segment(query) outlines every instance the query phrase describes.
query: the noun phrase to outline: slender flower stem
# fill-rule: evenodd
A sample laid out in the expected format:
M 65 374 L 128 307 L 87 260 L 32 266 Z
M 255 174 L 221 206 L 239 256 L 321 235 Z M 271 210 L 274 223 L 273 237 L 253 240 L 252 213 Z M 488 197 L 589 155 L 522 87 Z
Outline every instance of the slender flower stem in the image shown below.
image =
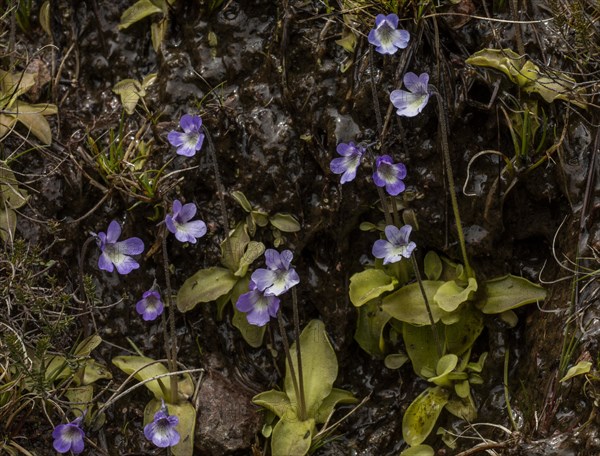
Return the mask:
M 172 291 L 171 288 L 168 256 L 166 240 L 167 234 L 165 229 L 163 226 L 162 239 L 162 249 L 166 291 L 166 302 L 169 309 L 169 323 L 170 333 L 167 337 L 167 332 L 166 323 L 163 318 L 163 326 L 166 337 L 169 341 L 170 350 L 167 350 L 167 357 L 169 360 L 169 368 L 170 372 L 175 372 L 177 369 L 177 344 L 175 322 L 175 310 L 171 298 Z M 170 376 L 170 390 L 171 394 L 169 399 L 169 403 L 176 404 L 178 400 L 178 393 L 177 376 Z
M 226 237 L 229 233 L 229 224 L 226 205 L 224 197 L 225 193 L 225 190 L 221 180 L 220 173 L 216 156 L 214 144 L 208 129 L 203 126 L 203 130 L 208 144 L 208 149 L 211 161 L 212 161 L 217 189 L 217 194 L 219 199 L 222 219 Z M 226 243 L 230 256 L 232 256 L 231 243 Z
M 294 326 L 296 341 L 296 351 L 298 370 L 298 378 L 300 397 L 299 399 L 301 404 L 303 404 L 303 409 L 306 410 L 306 404 L 304 384 L 303 377 L 303 367 L 301 354 L 300 335 L 300 328 L 298 307 L 297 298 L 297 292 L 295 286 L 292 290 L 293 310 L 293 316 Z
M 399 228 L 401 227 L 400 221 L 399 218 L 399 213 L 397 205 L 396 199 L 394 196 L 390 196 L 390 200 L 391 204 L 392 214 L 394 225 Z
M 382 187 L 377 187 L 377 189 L 384 214 L 385 221 L 386 225 L 392 225 L 392 218 L 390 212 L 390 210 L 387 203 L 387 198 Z
M 85 284 L 84 269 L 84 260 L 90 243 L 96 239 L 93 237 L 88 237 L 84 243 L 80 254 L 79 263 L 79 277 L 81 290 L 83 294 L 83 298 L 82 301 L 84 305 L 82 316 L 82 319 L 84 331 L 84 334 L 87 338 L 90 334 L 89 321 L 90 314 L 95 328 L 95 321 L 93 317 L 91 301 L 87 293 Z
M 281 309 L 277 313 L 277 317 L 284 347 L 284 351 L 286 356 L 288 365 L 289 367 L 296 398 L 298 402 L 298 414 L 301 421 L 306 421 L 306 411 L 304 402 L 301 401 L 301 397 L 298 383 L 297 378 L 291 356 L 289 344 L 286 333 L 283 320 Z
M 475 277 L 468 260 L 464 236 L 455 188 L 454 179 L 449 150 L 448 137 L 447 107 L 443 98 L 434 86 L 429 86 L 433 89 L 432 92 L 436 97 L 438 101 L 438 115 L 441 128 L 441 137 L 442 149 L 444 160 L 444 164 L 448 181 L 452 207 L 456 224 L 463 261 L 468 278 Z
M 374 69 L 375 69 L 373 57 L 373 48 L 371 45 L 369 48 L 369 57 L 370 75 L 373 103 L 378 130 L 377 130 L 380 135 L 383 129 L 382 120 L 376 86 L 375 82 Z
M 416 259 L 413 253 L 411 256 L 413 267 L 418 284 L 424 300 L 431 326 L 434 340 L 437 350 L 438 358 L 441 358 L 443 355 L 443 350 L 437 327 L 434 320 L 428 298 L 425 291 L 420 273 Z

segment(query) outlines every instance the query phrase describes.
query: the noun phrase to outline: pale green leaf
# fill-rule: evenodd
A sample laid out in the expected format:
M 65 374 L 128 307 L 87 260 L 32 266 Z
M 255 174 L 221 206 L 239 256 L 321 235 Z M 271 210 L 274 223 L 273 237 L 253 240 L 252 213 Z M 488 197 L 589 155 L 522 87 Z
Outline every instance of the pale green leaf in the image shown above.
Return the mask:
M 418 375 L 423 377 L 424 370 L 431 372 L 430 376 L 434 376 L 438 360 L 438 354 L 436 345 L 434 340 L 431 326 L 416 326 L 404 323 L 402 329 L 403 338 L 407 352 L 412 364 L 414 372 Z M 443 339 L 444 333 L 442 330 L 444 326 L 440 324 L 435 325 L 440 331 L 440 335 Z
M 125 111 L 130 115 L 134 112 L 140 97 L 145 96 L 145 91 L 137 80 L 131 79 L 126 79 L 120 81 L 114 85 L 113 90 L 114 93 L 120 96 L 121 102 Z
M 342 38 L 335 41 L 335 43 L 345 49 L 348 53 L 353 53 L 356 46 L 357 40 L 356 35 L 349 29 L 346 27 L 342 33 Z
M 95 334 L 86 338 L 78 344 L 74 352 L 74 356 L 85 357 L 90 356 L 91 352 L 96 348 L 102 343 L 102 339 L 99 335 Z
M 359 307 L 388 291 L 392 291 L 397 283 L 395 279 L 387 274 L 382 269 L 367 269 L 358 273 L 352 275 L 350 279 L 349 293 L 350 299 L 354 306 Z
M 150 15 L 163 12 L 162 9 L 157 6 L 150 0 L 139 0 L 133 5 L 125 10 L 122 15 L 120 23 L 118 26 L 119 29 L 124 29 L 141 20 Z
M 471 299 L 471 298 L 479 286 L 474 278 L 468 278 L 468 285 L 464 287 L 460 285 L 454 280 L 445 282 L 444 284 L 439 287 L 434 297 L 434 301 L 438 304 L 441 309 L 447 312 L 453 312 L 463 303 Z
M 16 114 L 16 120 L 18 121 L 28 128 L 33 135 L 37 138 L 45 145 L 51 144 L 52 138 L 50 125 L 44 116 L 56 114 L 56 106 L 51 104 L 39 104 L 31 105 L 17 100 L 12 108 Z
M 457 396 L 450 398 L 445 407 L 447 411 L 455 416 L 464 420 L 470 422 L 474 421 L 477 417 L 477 410 L 474 403 L 469 388 L 469 393 L 466 398 L 461 398 Z
M 12 73 L 2 70 L 0 70 L 0 101 L 2 109 L 6 109 L 11 108 L 19 95 L 26 93 L 29 89 L 35 85 L 37 73 L 22 72 Z
M 365 351 L 375 358 L 383 358 L 385 351 L 385 344 L 383 334 L 385 327 L 392 317 L 381 309 L 375 299 L 365 305 L 358 308 L 358 318 L 354 338 L 360 346 Z
M 221 244 L 221 263 L 232 272 L 236 272 L 240 266 L 240 261 L 244 254 L 247 246 L 250 241 L 250 238 L 247 232 L 246 225 L 243 223 L 238 223 L 234 230 L 231 231 L 229 235 Z
M 11 242 L 14 238 L 16 227 L 17 219 L 16 214 L 13 209 L 8 208 L 4 208 L 0 207 L 0 238 L 5 242 Z
M 301 227 L 300 223 L 296 219 L 292 214 L 277 213 L 269 218 L 269 222 L 276 228 L 283 232 L 291 233 L 300 231 Z
M 424 259 L 424 270 L 425 274 L 429 280 L 439 280 L 443 270 L 443 265 L 439 255 L 433 251 L 428 251 Z
M 301 421 L 297 419 L 291 420 L 280 420 L 273 429 L 271 439 L 271 452 L 272 456 L 303 456 L 307 454 L 310 448 L 312 442 L 312 438 L 315 428 L 315 422 L 312 418 L 305 421 Z
M 86 360 L 83 366 L 83 377 L 81 383 L 83 385 L 90 385 L 98 380 L 103 379 L 111 379 L 112 375 L 106 366 L 98 363 L 94 359 Z
M 142 356 L 118 356 L 112 359 L 112 363 L 128 375 L 135 373 L 134 377 L 141 382 L 169 372 L 167 368 L 162 364 L 150 358 Z M 170 381 L 168 376 L 149 381 L 144 384 L 154 395 L 156 399 L 169 399 L 170 393 Z
M 389 355 L 385 357 L 384 361 L 384 365 L 389 369 L 398 369 L 404 365 L 409 359 L 407 355 L 403 353 L 395 353 Z
M 546 291 L 540 286 L 532 283 L 524 278 L 511 275 L 502 277 L 485 282 L 482 297 L 477 303 L 477 307 L 485 314 L 497 314 L 535 302 L 540 302 L 544 300 L 546 296 Z
M 333 413 L 336 405 L 341 404 L 356 404 L 358 401 L 351 392 L 337 388 L 333 388 L 330 394 L 323 401 L 316 414 L 315 421 L 320 424 L 327 422 Z
M 156 53 L 158 53 L 161 45 L 164 39 L 165 35 L 168 25 L 168 15 L 158 22 L 152 23 L 151 26 L 151 39 L 153 48 Z
M 10 209 L 17 209 L 25 205 L 29 197 L 27 191 L 19 188 L 19 183 L 12 171 L 4 161 L 0 161 L 0 210 L 5 208 Z
M 158 73 L 150 73 L 144 77 L 141 83 L 141 85 L 142 89 L 146 89 L 150 86 L 155 83 L 158 77 Z
M 400 456 L 434 456 L 435 453 L 433 448 L 428 445 L 417 445 L 406 449 L 400 453 Z
M 199 303 L 204 303 L 213 301 L 231 291 L 239 279 L 231 273 L 228 269 L 217 267 L 212 267 L 207 269 L 202 269 L 186 280 L 180 289 L 177 295 L 177 307 L 182 312 L 186 312 L 192 309 Z
M 84 385 L 86 386 L 71 387 L 66 390 L 65 395 L 69 402 L 73 404 L 72 409 L 75 413 L 76 416 L 80 416 L 82 412 L 88 408 L 92 401 L 93 397 L 94 390 L 92 385 Z
M 455 391 L 458 397 L 463 398 L 467 398 L 470 394 L 470 385 L 468 380 L 464 380 L 459 382 L 455 382 L 454 385 Z
M 262 344 L 267 325 L 263 326 L 258 326 L 250 324 L 247 319 L 247 314 L 238 310 L 234 303 L 234 315 L 232 321 L 233 326 L 237 328 L 244 339 L 251 347 L 256 348 L 260 347 Z
M 269 391 L 263 392 L 253 397 L 252 402 L 271 411 L 281 419 L 291 421 L 296 418 L 296 410 L 292 406 L 288 397 L 284 391 L 270 390 Z
M 458 322 L 445 326 L 446 351 L 460 356 L 468 350 L 479 336 L 484 329 L 483 317 L 480 311 L 473 308 L 473 303 L 468 303 L 457 312 Z
M 449 392 L 444 388 L 437 386 L 432 388 L 428 388 L 419 395 L 408 407 L 403 417 L 402 428 L 404 439 L 408 445 L 413 446 L 421 444 L 428 436 L 431 432 L 443 408 L 448 402 L 449 396 Z
M 263 254 L 265 250 L 265 246 L 262 242 L 250 241 L 247 245 L 244 253 L 239 261 L 239 266 L 238 270 L 233 274 L 238 277 L 243 277 L 247 272 L 250 265 Z
M 50 0 L 45 0 L 40 8 L 39 13 L 39 21 L 42 28 L 46 34 L 50 37 L 52 37 L 50 22 Z
M 246 212 L 251 213 L 253 208 L 251 204 L 248 200 L 246 196 L 240 191 L 233 191 L 232 190 L 231 195 L 236 201 Z
M 576 376 L 586 374 L 590 372 L 592 364 L 590 361 L 580 361 L 575 365 L 570 368 L 569 369 L 564 377 L 559 382 L 564 382 Z
M 311 320 L 301 333 L 300 337 L 302 360 L 302 365 L 307 413 L 308 417 L 314 417 L 323 400 L 330 394 L 338 372 L 338 364 L 336 356 L 325 329 L 324 323 L 319 320 Z M 297 402 L 288 362 L 286 364 L 285 391 L 293 405 Z M 298 369 L 295 342 L 290 349 L 292 361 L 296 375 L 298 375 Z
M 17 121 L 16 116 L 7 114 L 0 113 L 0 139 L 7 135 L 12 129 Z
M 430 321 L 424 299 L 418 283 L 413 283 L 403 287 L 383 298 L 382 306 L 383 310 L 398 320 L 415 325 L 429 325 Z M 432 281 L 426 280 L 422 282 L 431 310 L 434 322 L 439 321 L 444 312 L 433 299 L 439 287 L 446 283 L 442 281 Z

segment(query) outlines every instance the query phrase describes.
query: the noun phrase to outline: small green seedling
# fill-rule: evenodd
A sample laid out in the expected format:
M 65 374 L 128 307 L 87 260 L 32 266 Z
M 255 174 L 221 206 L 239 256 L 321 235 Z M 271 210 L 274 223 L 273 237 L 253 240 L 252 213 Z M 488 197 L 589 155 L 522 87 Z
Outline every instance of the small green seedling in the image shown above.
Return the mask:
M 134 113 L 136 107 L 140 99 L 145 104 L 143 99 L 146 94 L 146 89 L 156 81 L 157 73 L 150 73 L 140 82 L 134 79 L 124 79 L 115 84 L 113 88 L 113 92 L 120 96 L 121 102 L 125 111 L 130 115 Z

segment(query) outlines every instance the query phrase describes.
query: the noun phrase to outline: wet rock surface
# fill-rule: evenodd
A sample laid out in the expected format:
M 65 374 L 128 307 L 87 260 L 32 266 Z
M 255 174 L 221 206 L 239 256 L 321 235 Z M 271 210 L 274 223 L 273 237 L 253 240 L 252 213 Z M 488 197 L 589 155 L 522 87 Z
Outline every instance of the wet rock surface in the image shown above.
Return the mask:
M 349 276 L 361 269 L 361 254 L 367 255 L 378 234 L 359 231 L 360 222 L 381 219 L 368 162 L 353 183 L 342 186 L 328 168 L 339 141 L 381 142 L 378 148 L 406 164 L 408 193 L 402 204 L 413 211 L 420 225 L 413 238 L 423 253 L 431 249 L 459 258 L 443 173 L 435 102 L 419 118 L 399 120 L 388 106 L 389 92 L 400 87 L 404 71 L 428 72 L 448 101 L 452 156 L 458 191 L 467 183 L 459 202 L 474 268 L 482 279 L 512 273 L 537 281 L 541 270 L 551 292 L 542 309 L 522 308 L 518 327 L 511 330 L 490 321 L 476 350 L 491 350 L 485 385 L 475 392 L 481 419 L 510 428 L 502 384 L 504 351 L 510 351 L 510 387 L 523 427 L 519 435 L 487 430 L 505 454 L 600 455 L 595 391 L 583 392 L 582 382 L 563 385 L 557 381 L 566 320 L 574 317 L 571 334 L 577 342 L 570 365 L 585 351 L 595 360 L 599 353 L 598 279 L 592 273 L 580 287 L 572 313 L 572 281 L 552 282 L 573 274 L 570 260 L 585 255 L 588 269 L 596 270 L 599 242 L 597 174 L 591 190 L 586 191 L 597 150 L 597 110 L 575 118 L 566 130 L 563 148 L 534 171 L 510 181 L 501 171 L 505 162 L 493 154 L 470 161 L 482 150 L 498 150 L 510 158 L 515 150 L 500 111 L 476 106 L 464 97 L 480 97 L 470 89 L 474 77 L 463 61 L 469 54 L 487 46 L 515 47 L 512 29 L 506 29 L 496 43 L 492 23 L 474 20 L 464 23 L 441 20 L 440 67 L 433 24 L 405 21 L 414 38 L 403 56 L 374 56 L 371 68 L 366 40 L 361 36 L 354 56 L 336 44 L 344 28 L 341 16 L 328 17 L 321 2 L 228 1 L 213 14 L 192 2 L 178 2 L 159 53 L 152 51 L 148 21 L 117 33 L 120 14 L 130 2 L 98 2 L 101 6 L 99 18 L 87 3 L 58 1 L 55 13 L 57 56 L 42 52 L 43 59 L 64 62 L 63 82 L 54 88 L 62 117 L 52 124 L 56 140 L 47 153 L 25 155 L 13 167 L 35 192 L 23 214 L 43 225 L 20 219 L 16 231 L 29 242 L 48 246 L 68 289 L 78 289 L 80 247 L 90 232 L 104 230 L 112 218 L 122 221 L 124 234 L 140 236 L 148 247 L 156 242 L 156 220 L 148 220 L 164 195 L 195 202 L 210 231 L 200 246 L 182 246 L 172 239 L 167 239 L 174 290 L 199 268 L 219 264 L 220 244 L 228 228 L 247 215 L 226 195 L 229 227 L 222 221 L 212 163 L 205 152 L 189 160 L 175 158 L 166 171 L 190 168 L 165 193 L 138 206 L 133 195 L 110 189 L 114 182 L 104 180 L 86 151 L 86 135 L 105 138 L 108 128 L 118 129 L 122 108 L 111 88 L 118 80 L 159 74 L 144 101 L 157 118 L 148 123 L 142 110 L 124 121 L 125 135 L 132 139 L 142 125 L 150 124 L 141 138 L 155 142 L 149 161 L 159 167 L 174 155 L 165 138 L 184 112 L 200 112 L 213 141 L 225 191 L 241 190 L 253 204 L 268 211 L 293 213 L 301 222 L 302 232 L 285 236 L 303 282 L 299 294 L 301 320 L 323 319 L 341 365 L 337 385 L 369 400 L 339 426 L 340 439 L 318 450 L 317 454 L 395 455 L 402 450 L 402 412 L 426 385 L 407 366 L 393 372 L 361 351 L 353 339 L 357 315 L 347 296 Z M 204 367 L 195 444 L 201 454 L 246 454 L 266 444 L 260 433 L 263 418 L 250 401 L 255 393 L 272 388 L 279 380 L 271 351 L 248 348 L 230 323 L 230 307 L 220 321 L 213 303 L 177 317 L 181 361 L 188 367 Z M 127 336 L 150 357 L 163 358 L 160 330 L 140 322 L 133 305 L 155 280 L 164 281 L 160 253 L 145 256 L 143 269 L 123 278 L 97 272 L 97 253 L 92 244 L 84 261 L 85 273 L 92 273 L 97 292 L 96 325 L 107 344 L 98 356 L 107 363 L 128 348 Z M 131 419 L 140 420 L 147 396 L 138 391 L 124 414 L 115 412 L 106 428 L 106 448 L 119 448 L 120 454 L 157 454 L 131 432 L 116 438 Z M 557 101 L 547 108 L 558 141 L 569 107 Z M 387 134 L 379 136 L 371 87 L 374 80 Z M 465 425 L 445 416 L 438 424 L 461 432 Z M 527 52 L 541 59 L 534 37 L 526 35 Z M 505 101 L 520 94 L 508 84 L 499 91 Z M 483 7 L 464 1 L 468 11 L 483 17 Z M 345 73 L 340 68 L 350 56 L 355 61 Z M 431 445 L 443 452 L 444 444 L 433 436 Z M 11 136 L 5 143 L 7 149 L 19 145 Z M 78 60 L 66 54 L 73 42 Z M 544 26 L 542 39 L 557 32 Z M 346 406 L 335 414 L 336 420 L 350 411 Z M 457 452 L 473 445 L 460 441 Z M 264 233 L 263 242 L 272 242 L 271 233 Z M 243 381 L 230 374 L 242 370 Z M 354 24 L 367 33 L 369 25 Z M 559 269 L 555 257 L 568 269 Z

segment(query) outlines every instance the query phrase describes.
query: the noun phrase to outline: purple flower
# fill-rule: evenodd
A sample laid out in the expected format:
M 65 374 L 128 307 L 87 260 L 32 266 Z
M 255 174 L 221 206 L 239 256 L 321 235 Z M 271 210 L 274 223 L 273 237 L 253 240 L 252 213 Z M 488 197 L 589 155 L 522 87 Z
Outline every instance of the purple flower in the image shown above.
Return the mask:
M 165 448 L 174 446 L 180 441 L 180 435 L 175 428 L 179 424 L 179 420 L 177 416 L 168 414 L 168 410 L 163 401 L 163 404 L 161 408 L 155 415 L 153 421 L 144 427 L 144 436 L 159 448 Z
M 341 179 L 341 184 L 351 181 L 355 178 L 357 169 L 361 162 L 365 151 L 364 147 L 357 146 L 352 142 L 348 143 L 342 143 L 338 144 L 336 152 L 343 157 L 333 159 L 330 164 L 331 171 L 336 174 L 342 174 Z
M 376 163 L 376 169 L 373 175 L 373 182 L 379 187 L 385 187 L 388 194 L 394 196 L 398 195 L 405 190 L 405 185 L 402 179 L 406 178 L 407 172 L 405 165 L 401 163 L 394 164 L 391 157 L 388 155 L 384 155 L 377 158 Z
M 164 306 L 159 293 L 156 291 L 149 290 L 149 291 L 144 292 L 141 300 L 137 302 L 136 307 L 136 311 L 142 316 L 144 321 L 152 321 L 154 320 L 163 313 Z
M 71 451 L 75 454 L 81 453 L 84 449 L 84 440 L 85 434 L 81 426 L 81 422 L 84 416 L 80 416 L 70 423 L 65 424 L 61 424 L 55 427 L 52 433 L 52 437 L 54 438 L 53 446 L 56 451 L 60 453 L 66 453 Z
M 410 225 L 405 225 L 399 229 L 393 225 L 388 225 L 385 229 L 385 233 L 387 240 L 378 240 L 373 244 L 372 254 L 377 258 L 383 258 L 383 265 L 400 261 L 403 258 L 409 258 L 416 247 L 415 243 L 411 241 L 409 243 L 409 238 L 412 228 Z
M 398 16 L 395 14 L 390 14 L 386 16 L 383 14 L 378 14 L 375 20 L 375 28 L 370 31 L 368 37 L 368 42 L 376 47 L 376 51 L 382 54 L 394 54 L 397 50 L 406 48 L 410 39 L 410 35 L 408 31 L 404 30 L 398 30 Z
M 168 230 L 175 235 L 176 239 L 182 242 L 188 242 L 195 244 L 197 239 L 205 235 L 207 231 L 206 224 L 201 220 L 190 221 L 195 216 L 197 209 L 194 203 L 190 203 L 183 205 L 177 199 L 173 201 L 172 213 L 166 215 L 165 222 Z
M 273 249 L 267 249 L 265 253 L 265 257 L 267 269 L 262 268 L 255 270 L 251 277 L 256 286 L 259 291 L 264 292 L 264 296 L 279 296 L 287 291 L 294 286 L 299 283 L 300 279 L 296 271 L 291 265 L 293 255 L 290 250 L 284 250 L 281 254 Z
M 428 89 L 429 74 L 423 73 L 418 76 L 415 73 L 409 72 L 404 75 L 403 79 L 405 87 L 410 91 L 400 90 L 395 90 L 391 92 L 390 97 L 391 102 L 397 109 L 397 115 L 409 117 L 413 117 L 419 114 L 427 104 L 430 96 Z
M 199 116 L 184 114 L 180 120 L 180 125 L 183 130 L 183 133 L 174 130 L 168 133 L 168 140 L 172 146 L 177 148 L 177 154 L 189 157 L 194 156 L 196 152 L 201 149 L 205 135 L 201 132 L 202 122 L 201 118 Z
M 118 241 L 121 231 L 120 224 L 113 219 L 109 225 L 106 233 L 100 231 L 96 236 L 96 241 L 102 253 L 99 258 L 98 263 L 99 269 L 111 272 L 116 268 L 118 273 L 124 275 L 129 273 L 133 270 L 139 268 L 139 264 L 129 255 L 134 255 L 141 254 L 144 249 L 143 241 L 137 237 L 133 237 L 122 241 Z
M 257 326 L 264 326 L 270 321 L 270 317 L 276 317 L 279 309 L 280 299 L 272 295 L 266 295 L 262 292 L 258 290 L 255 282 L 251 280 L 249 284 L 249 291 L 241 295 L 236 303 L 236 307 L 239 311 L 247 313 L 246 316 L 249 324 Z

